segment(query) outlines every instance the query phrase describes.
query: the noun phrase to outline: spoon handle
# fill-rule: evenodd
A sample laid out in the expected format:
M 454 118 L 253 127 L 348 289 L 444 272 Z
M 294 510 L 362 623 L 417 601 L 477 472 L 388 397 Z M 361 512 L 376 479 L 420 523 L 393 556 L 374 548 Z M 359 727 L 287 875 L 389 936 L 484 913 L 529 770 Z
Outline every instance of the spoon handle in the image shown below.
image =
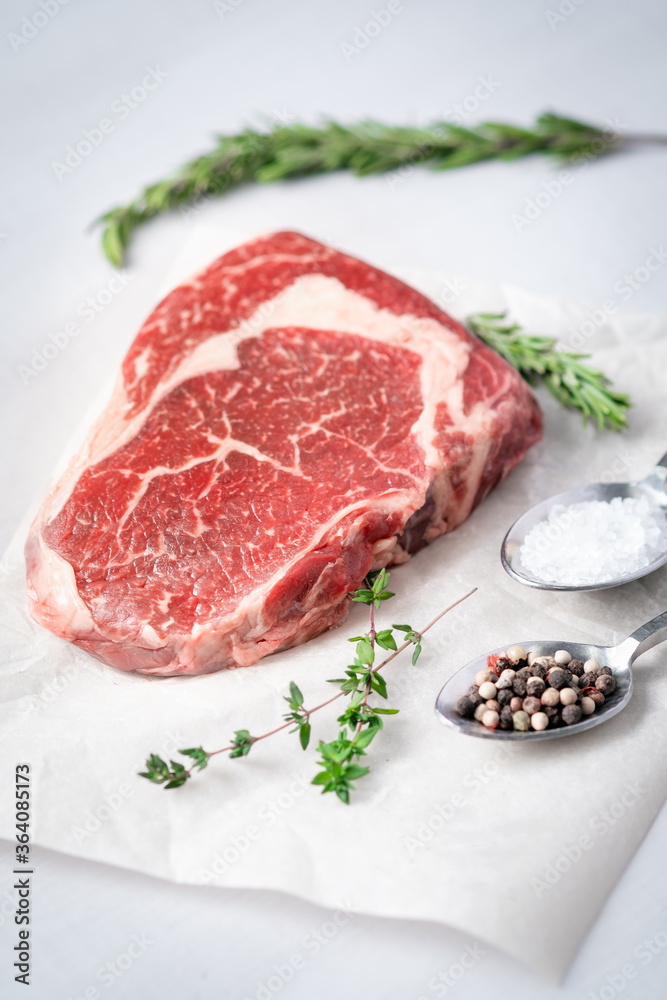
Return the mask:
M 667 612 L 663 612 L 637 629 L 615 649 L 627 656 L 630 664 L 644 652 L 667 639 Z

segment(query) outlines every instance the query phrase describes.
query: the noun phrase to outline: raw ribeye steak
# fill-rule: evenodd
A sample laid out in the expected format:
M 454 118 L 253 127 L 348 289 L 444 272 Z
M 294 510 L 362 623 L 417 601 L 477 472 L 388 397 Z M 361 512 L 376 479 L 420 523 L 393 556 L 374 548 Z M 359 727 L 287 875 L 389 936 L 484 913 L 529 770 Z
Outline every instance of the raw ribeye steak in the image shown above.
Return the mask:
M 193 674 L 252 664 L 267 654 L 306 641 L 346 617 L 347 597 L 371 567 L 401 563 L 425 544 L 459 525 L 541 436 L 541 416 L 533 396 L 517 372 L 422 295 L 384 272 L 295 233 L 281 232 L 240 246 L 170 293 L 146 321 L 127 354 L 112 398 L 69 468 L 45 500 L 31 530 L 26 549 L 30 613 L 39 623 L 117 668 L 161 675 Z

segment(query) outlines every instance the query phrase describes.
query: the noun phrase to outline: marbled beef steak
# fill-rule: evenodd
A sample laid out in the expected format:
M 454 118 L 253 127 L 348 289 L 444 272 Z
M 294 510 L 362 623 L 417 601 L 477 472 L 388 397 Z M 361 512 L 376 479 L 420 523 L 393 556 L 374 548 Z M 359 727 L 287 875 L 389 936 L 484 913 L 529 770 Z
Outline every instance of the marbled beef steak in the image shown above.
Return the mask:
M 222 256 L 197 277 L 170 293 L 146 321 L 126 356 L 112 399 L 63 477 L 46 498 L 30 532 L 26 550 L 29 604 L 35 620 L 117 668 L 164 675 L 193 674 L 252 664 L 269 653 L 306 641 L 346 617 L 346 597 L 371 567 L 401 563 L 428 542 L 459 525 L 541 436 L 541 413 L 527 386 L 513 369 L 417 291 L 377 269 L 295 233 L 283 232 L 254 240 Z

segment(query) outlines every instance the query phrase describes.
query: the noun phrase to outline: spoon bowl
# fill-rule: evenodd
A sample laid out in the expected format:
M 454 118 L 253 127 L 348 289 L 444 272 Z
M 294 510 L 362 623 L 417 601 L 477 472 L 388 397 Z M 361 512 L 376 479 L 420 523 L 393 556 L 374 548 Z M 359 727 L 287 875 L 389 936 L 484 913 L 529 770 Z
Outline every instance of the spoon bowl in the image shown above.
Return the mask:
M 476 720 L 463 718 L 456 713 L 455 706 L 458 699 L 467 693 L 474 681 L 475 674 L 486 667 L 488 655 L 503 652 L 507 647 L 499 647 L 472 660 L 453 675 L 440 690 L 435 705 L 437 715 L 444 724 L 467 735 L 493 740 L 532 741 L 559 738 L 577 734 L 606 722 L 624 708 L 631 698 L 633 685 L 632 664 L 641 653 L 667 639 L 667 611 L 639 628 L 620 644 L 608 647 L 566 640 L 556 641 L 526 641 L 519 643 L 512 641 L 509 645 L 520 645 L 528 652 L 534 651 L 541 655 L 553 655 L 558 649 L 566 649 L 576 658 L 584 662 L 592 658 L 611 668 L 616 682 L 616 691 L 606 698 L 603 706 L 574 725 L 539 731 L 531 730 L 525 732 L 512 730 L 488 729 Z
M 615 498 L 646 498 L 655 506 L 661 507 L 667 515 L 667 453 L 643 480 L 624 483 L 593 483 L 557 494 L 535 505 L 518 518 L 506 534 L 501 547 L 501 561 L 504 568 L 511 577 L 524 585 L 538 589 L 557 591 L 590 591 L 613 587 L 642 578 L 667 563 L 667 551 L 647 565 L 631 573 L 600 583 L 577 585 L 555 583 L 539 578 L 523 565 L 520 556 L 520 551 L 528 534 L 536 524 L 547 519 L 552 508 L 556 505 L 567 507 L 574 503 L 603 501 L 608 502 Z

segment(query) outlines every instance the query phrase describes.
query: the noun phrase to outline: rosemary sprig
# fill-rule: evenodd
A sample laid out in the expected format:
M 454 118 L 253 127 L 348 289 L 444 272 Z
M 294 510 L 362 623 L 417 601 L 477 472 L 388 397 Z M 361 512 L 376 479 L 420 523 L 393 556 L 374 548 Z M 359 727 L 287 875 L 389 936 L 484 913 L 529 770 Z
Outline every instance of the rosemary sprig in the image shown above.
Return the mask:
M 167 762 L 154 753 L 146 760 L 146 769 L 140 776 L 167 789 L 182 787 L 195 771 L 205 769 L 211 757 L 226 753 L 233 759 L 247 756 L 254 744 L 286 729 L 297 733 L 303 750 L 308 749 L 311 733 L 311 715 L 344 696 L 349 698 L 346 708 L 338 718 L 340 729 L 336 738 L 328 742 L 319 741 L 317 750 L 320 757 L 312 784 L 321 787 L 323 793 L 333 792 L 347 805 L 356 780 L 368 773 L 369 768 L 357 763 L 383 725 L 382 716 L 398 714 L 398 709 L 370 705 L 369 700 L 373 694 L 387 699 L 387 685 L 379 671 L 412 644 L 414 651 L 412 661 L 415 665 L 421 652 L 422 637 L 447 613 L 475 592 L 474 588 L 442 611 L 419 632 L 407 625 L 397 625 L 377 631 L 375 627 L 375 611 L 395 594 L 386 589 L 390 575 L 385 569 L 368 574 L 366 585 L 348 596 L 352 601 L 369 605 L 370 631 L 348 640 L 357 644 L 354 662 L 346 668 L 344 677 L 332 679 L 340 688 L 336 694 L 310 709 L 305 708 L 303 694 L 294 682 L 290 682 L 290 694 L 285 699 L 290 711 L 284 715 L 285 723 L 255 738 L 247 729 L 237 729 L 231 742 L 218 750 L 205 751 L 201 746 L 177 751 L 192 760 L 189 766 L 171 760 Z M 376 646 L 390 651 L 390 655 L 376 665 Z M 397 646 L 393 631 L 405 633 L 405 640 Z
M 534 385 L 540 380 L 551 393 L 563 406 L 579 410 L 582 414 L 584 426 L 590 419 L 595 421 L 600 429 L 610 428 L 619 431 L 627 426 L 627 410 L 632 405 L 628 395 L 614 390 L 610 381 L 603 373 L 582 363 L 590 355 L 555 350 L 556 339 L 524 333 L 519 324 L 507 322 L 505 313 L 480 313 L 468 317 L 466 324 L 473 333 L 517 369 L 528 382 Z
M 435 169 L 449 169 L 491 159 L 511 160 L 540 152 L 565 160 L 592 159 L 625 145 L 641 142 L 667 142 L 667 137 L 622 135 L 608 128 L 549 113 L 540 115 L 531 129 L 490 121 L 469 129 L 445 120 L 424 128 L 393 126 L 369 120 L 348 126 L 329 120 L 318 126 L 285 123 L 263 131 L 248 128 L 236 135 L 221 135 L 212 150 L 186 163 L 169 178 L 146 187 L 132 202 L 111 209 L 97 221 L 104 225 L 102 240 L 104 253 L 115 266 L 121 265 L 135 229 L 157 215 L 198 202 L 204 197 L 221 195 L 251 180 L 262 183 L 346 169 L 361 177 L 405 167 L 427 165 Z

